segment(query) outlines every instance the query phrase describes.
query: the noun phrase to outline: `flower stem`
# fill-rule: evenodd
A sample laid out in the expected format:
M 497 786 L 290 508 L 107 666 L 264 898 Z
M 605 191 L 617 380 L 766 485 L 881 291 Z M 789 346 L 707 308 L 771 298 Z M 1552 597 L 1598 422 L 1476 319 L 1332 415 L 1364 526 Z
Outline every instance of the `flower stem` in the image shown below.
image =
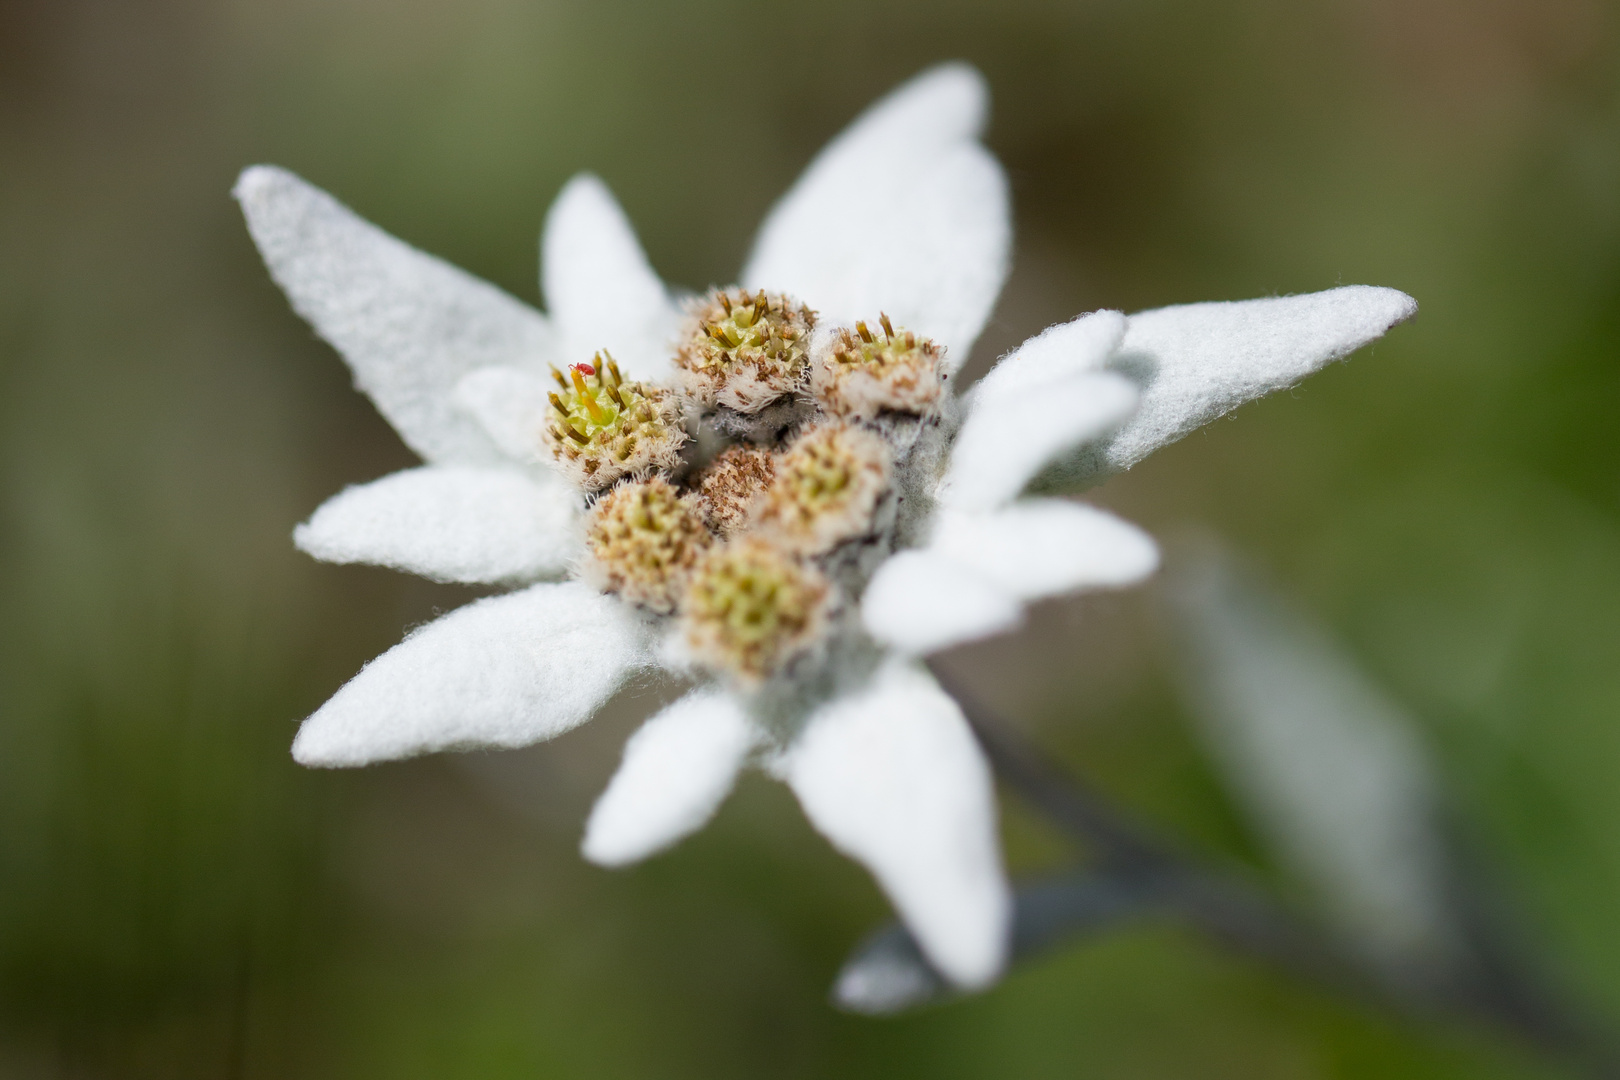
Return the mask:
M 1300 979 L 1411 1020 L 1444 1015 L 1473 1020 L 1503 1031 L 1595 1077 L 1620 1078 L 1620 1064 L 1611 1041 L 1549 989 L 1536 964 L 1529 963 L 1498 920 L 1488 917 L 1487 895 L 1477 886 L 1454 877 L 1453 912 L 1468 946 L 1467 954 L 1438 976 L 1432 971 L 1395 972 L 1373 963 L 1332 933 L 1290 911 L 1253 882 L 1181 850 L 1082 781 L 1053 764 L 1017 732 L 978 704 L 949 672 L 931 662 L 936 680 L 957 700 L 996 771 L 1032 807 L 1094 852 L 1094 865 L 1066 879 L 1020 890 L 1014 934 L 1014 957 L 1035 954 L 1071 933 L 1134 914 L 1161 912 L 1179 917 L 1237 952 L 1264 961 Z

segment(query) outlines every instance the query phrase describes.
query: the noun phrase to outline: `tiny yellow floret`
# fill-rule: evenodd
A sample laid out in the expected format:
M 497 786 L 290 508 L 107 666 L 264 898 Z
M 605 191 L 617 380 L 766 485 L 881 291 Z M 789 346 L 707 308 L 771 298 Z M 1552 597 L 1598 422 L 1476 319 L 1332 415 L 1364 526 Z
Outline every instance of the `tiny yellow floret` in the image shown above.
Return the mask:
M 943 349 L 931 340 L 904 329 L 896 329 L 885 314 L 880 314 L 878 330 L 861 321 L 852 328 L 838 328 L 819 343 L 811 363 L 810 386 L 819 404 L 832 414 L 868 420 L 883 411 L 928 415 L 939 410 L 946 376 L 942 363 Z
M 683 634 L 695 658 L 710 669 L 729 674 L 745 684 L 758 684 L 810 649 L 825 629 L 831 586 L 818 570 L 788 555 L 760 537 L 746 535 L 711 550 L 696 566 L 681 605 Z
M 704 406 L 718 405 L 743 413 L 753 413 L 803 386 L 809 337 L 816 315 L 807 307 L 783 295 L 758 292 L 715 290 L 694 306 L 674 362 L 684 390 Z
M 588 493 L 602 490 L 619 479 L 671 468 L 686 437 L 680 422 L 678 403 L 671 392 L 656 386 L 624 379 L 610 355 L 598 353 L 592 363 L 571 364 L 566 375 L 553 368 L 552 373 L 560 388 L 550 394 L 551 411 L 543 428 L 543 441 L 562 470 Z
M 621 483 L 595 502 L 586 519 L 586 540 L 589 558 L 583 570 L 602 590 L 616 592 L 625 600 L 664 615 L 674 611 L 694 565 L 713 542 L 690 495 L 683 498 L 669 482 L 657 477 L 647 480 Z
M 774 476 L 754 514 L 752 526 L 788 549 L 807 556 L 823 554 L 844 541 L 859 537 L 871 531 L 876 504 L 888 486 L 890 467 L 888 448 L 881 438 L 857 426 L 829 421 L 809 428 L 775 461 Z

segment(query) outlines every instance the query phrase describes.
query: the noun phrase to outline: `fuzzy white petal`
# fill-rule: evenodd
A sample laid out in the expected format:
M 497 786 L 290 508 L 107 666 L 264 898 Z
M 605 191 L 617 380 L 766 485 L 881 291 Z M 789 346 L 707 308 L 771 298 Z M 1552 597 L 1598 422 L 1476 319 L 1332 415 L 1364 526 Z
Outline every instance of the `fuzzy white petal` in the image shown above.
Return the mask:
M 968 414 L 953 445 L 949 468 L 939 490 L 939 499 L 946 505 L 964 510 L 985 511 L 1014 499 L 1047 466 L 1074 448 L 1106 435 L 1127 420 L 1138 405 L 1139 395 L 1134 383 L 1117 373 L 1101 371 L 1084 373 L 1016 395 L 1011 384 L 1003 381 L 973 393 Z
M 861 616 L 863 626 L 875 639 L 910 655 L 920 655 L 1012 629 L 1021 622 L 1021 605 L 1011 592 L 956 562 L 924 549 L 903 551 L 888 559 L 875 573 L 862 597 Z
M 549 455 L 543 453 L 543 428 L 552 409 L 547 396 L 557 385 L 549 379 L 531 371 L 508 367 L 488 367 L 469 373 L 457 383 L 452 396 L 455 405 L 476 420 L 490 438 L 509 459 L 526 464 L 544 463 Z
M 542 244 L 542 276 L 548 310 L 560 336 L 565 362 L 588 361 L 597 349 L 608 349 L 627 376 L 655 380 L 667 374 L 672 341 L 679 315 L 659 277 L 651 267 L 624 212 L 603 182 L 589 173 L 575 176 L 561 191 L 548 214 Z
M 691 692 L 650 719 L 626 742 L 622 763 L 590 814 L 582 849 L 584 856 L 598 864 L 615 866 L 631 863 L 668 847 L 704 826 L 733 787 L 737 773 L 758 739 L 758 730 L 732 695 L 718 688 L 705 688 Z
M 234 191 L 264 260 L 295 308 L 348 362 L 356 382 L 411 448 L 429 462 L 474 463 L 498 460 L 499 454 L 476 423 L 452 406 L 450 398 L 455 382 L 472 369 L 495 364 L 531 366 L 551 356 L 553 335 L 543 316 L 495 287 L 408 245 L 366 222 L 324 192 L 282 169 L 257 165 L 243 172 Z
M 481 600 L 458 609 L 410 634 L 399 644 L 369 663 L 302 725 L 292 747 L 295 760 L 310 766 L 356 766 L 446 749 L 520 746 L 550 738 L 583 723 L 633 671 L 649 662 L 644 630 L 626 606 L 577 582 L 536 585 L 519 592 Z
M 1121 312 L 1104 309 L 1053 326 L 1024 342 L 997 363 L 973 388 L 974 397 L 1014 398 L 1028 395 L 1035 389 L 1103 368 L 1123 339 L 1127 328 L 1127 319 Z
M 441 581 L 475 584 L 531 580 L 563 571 L 579 549 L 575 526 L 580 501 L 576 492 L 560 478 L 532 477 L 514 469 L 461 466 L 428 466 L 399 472 L 370 483 L 352 486 L 325 502 L 294 534 L 295 545 L 315 558 L 334 563 L 363 563 L 385 566 Z
M 1116 588 L 1138 583 L 1158 568 L 1158 549 L 1152 538 L 1138 527 L 1094 507 L 1061 500 L 1025 500 L 991 514 L 944 513 L 939 520 L 928 549 L 965 566 L 1021 599 L 1031 600 L 1089 588 Z
M 813 825 L 839 849 L 870 869 L 934 965 L 959 987 L 979 987 L 993 980 L 1003 968 L 1008 940 L 1011 900 L 1000 862 L 993 785 L 987 765 L 958 706 L 926 673 L 906 664 L 892 664 L 862 693 L 833 701 L 814 715 L 780 767 Z
M 1051 488 L 1077 489 L 1132 465 L 1152 452 L 1248 401 L 1289 386 L 1372 341 L 1416 313 L 1416 301 L 1395 289 L 1355 285 L 1299 296 L 1173 306 L 1130 315 L 1126 335 L 1110 364 L 1145 387 L 1138 412 L 1111 439 L 1085 448 L 1053 469 Z
M 740 280 L 745 286 L 788 292 L 804 300 L 831 323 L 848 323 L 886 312 L 894 323 L 934 338 L 948 349 L 946 364 L 961 365 L 986 322 L 1007 275 L 1011 238 L 1007 184 L 997 161 L 977 142 L 986 115 L 987 93 L 982 76 L 964 64 L 948 64 L 923 73 L 874 105 L 822 151 L 765 220 Z

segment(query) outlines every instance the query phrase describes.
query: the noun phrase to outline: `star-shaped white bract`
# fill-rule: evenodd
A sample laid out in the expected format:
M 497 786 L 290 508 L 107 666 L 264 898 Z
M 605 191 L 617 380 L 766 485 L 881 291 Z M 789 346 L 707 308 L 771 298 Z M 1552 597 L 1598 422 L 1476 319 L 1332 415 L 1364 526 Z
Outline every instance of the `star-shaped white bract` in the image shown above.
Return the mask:
M 835 681 L 787 727 L 759 716 L 747 692 L 705 680 L 637 731 L 587 825 L 584 854 L 605 865 L 632 863 L 702 827 L 751 761 L 788 783 L 815 827 L 874 874 L 941 973 L 965 988 L 993 981 L 1005 961 L 1011 900 L 1000 862 L 992 778 L 960 709 L 917 661 L 925 653 L 1016 627 L 1025 603 L 1050 595 L 1135 583 L 1156 568 L 1157 548 L 1142 531 L 1098 509 L 1049 495 L 1084 487 L 1245 401 L 1292 384 L 1412 315 L 1415 303 L 1395 290 L 1356 286 L 1305 296 L 1165 308 L 1130 316 L 1104 310 L 1049 329 L 1009 354 L 969 394 L 921 541 L 879 566 L 861 600 L 859 625 L 888 655 L 860 677 Z M 650 267 L 625 217 L 600 180 L 584 175 L 567 184 L 547 217 L 541 263 L 548 316 L 369 225 L 324 193 L 276 167 L 250 167 L 236 188 L 255 242 L 296 309 L 345 357 L 359 386 L 427 464 L 340 492 L 295 531 L 298 547 L 328 562 L 381 564 L 442 581 L 515 587 L 442 616 L 370 663 L 301 726 L 292 753 L 308 766 L 352 766 L 446 749 L 523 746 L 580 725 L 630 677 L 671 662 L 652 618 L 570 576 L 581 552 L 582 494 L 544 460 L 537 435 L 547 413 L 546 371 L 609 350 L 631 379 L 666 381 L 681 308 Z M 950 64 L 923 74 L 878 103 L 825 149 L 764 222 L 739 284 L 789 295 L 817 310 L 823 325 L 848 325 L 879 313 L 943 346 L 952 369 L 968 356 L 1006 277 L 1011 237 L 1006 181 L 980 138 L 987 93 L 975 70 Z

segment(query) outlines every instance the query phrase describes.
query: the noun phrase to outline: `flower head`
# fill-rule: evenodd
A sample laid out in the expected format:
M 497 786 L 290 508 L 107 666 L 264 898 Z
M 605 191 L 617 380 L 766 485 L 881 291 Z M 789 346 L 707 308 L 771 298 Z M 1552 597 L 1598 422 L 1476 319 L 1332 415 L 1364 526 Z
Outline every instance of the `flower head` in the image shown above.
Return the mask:
M 587 562 L 583 575 L 605 591 L 617 593 L 626 601 L 664 615 L 673 612 L 701 555 L 712 545 L 712 537 L 691 496 L 683 496 L 661 476 L 646 480 L 622 483 L 596 501 L 586 517 Z
M 570 364 L 565 375 L 553 366 L 550 370 L 560 389 L 547 393 L 553 414 L 542 428 L 548 453 L 564 473 L 587 492 L 599 491 L 622 477 L 673 468 L 685 439 L 674 394 L 664 388 L 624 379 L 612 357 L 597 353 L 593 363 Z
M 758 536 L 746 536 L 716 548 L 695 568 L 680 605 L 684 636 L 694 655 L 715 672 L 730 676 L 746 686 L 759 683 L 814 646 L 825 626 L 831 586 L 817 569 Z
M 805 555 L 823 555 L 839 544 L 861 536 L 872 530 L 878 501 L 890 490 L 890 451 L 880 437 L 859 427 L 826 421 L 806 429 L 773 463 L 771 483 L 764 490 L 753 516 L 754 526 L 789 550 Z
M 876 331 L 860 319 L 852 326 L 833 327 L 818 344 L 811 365 L 811 386 L 818 403 L 834 414 L 870 419 L 883 411 L 928 415 L 939 410 L 946 378 L 941 347 L 910 330 L 896 330 L 886 314 L 880 314 Z
M 358 385 L 427 464 L 339 493 L 294 532 L 297 546 L 326 561 L 379 563 L 447 581 L 523 586 L 467 605 L 420 629 L 368 665 L 302 725 L 292 751 L 306 765 L 354 765 L 443 749 L 531 744 L 582 723 L 634 673 L 661 666 L 695 678 L 696 688 L 644 724 L 589 819 L 583 852 L 604 865 L 629 862 L 671 845 L 706 822 L 749 762 L 785 780 L 818 830 L 873 872 L 941 973 L 964 988 L 992 981 L 1006 958 L 1010 898 L 1000 863 L 991 775 L 960 710 L 917 661 L 924 653 L 1017 627 L 1025 602 L 1078 590 L 1131 585 L 1155 569 L 1157 550 L 1147 535 L 1107 513 L 1063 498 L 1253 397 L 1290 385 L 1413 314 L 1413 301 L 1394 290 L 1352 286 L 1304 296 L 1084 315 L 1024 342 L 961 399 L 944 389 L 986 322 L 1005 277 L 1011 236 L 1004 175 L 979 140 L 987 96 L 977 72 L 951 64 L 921 75 L 878 103 L 827 148 L 768 216 L 736 286 L 678 302 L 653 273 L 621 210 L 594 177 L 572 180 L 549 213 L 542 247 L 547 315 L 383 233 L 286 171 L 249 168 L 236 188 L 256 243 L 295 307 L 345 356 Z
M 774 457 L 768 449 L 744 443 L 730 446 L 711 462 L 698 476 L 697 497 L 705 519 L 718 536 L 728 537 L 746 528 L 754 505 L 772 483 L 775 475 Z
M 816 314 L 786 295 L 718 289 L 694 305 L 674 360 L 681 385 L 699 404 L 716 404 L 740 413 L 754 413 L 800 388 L 805 378 L 808 340 Z

